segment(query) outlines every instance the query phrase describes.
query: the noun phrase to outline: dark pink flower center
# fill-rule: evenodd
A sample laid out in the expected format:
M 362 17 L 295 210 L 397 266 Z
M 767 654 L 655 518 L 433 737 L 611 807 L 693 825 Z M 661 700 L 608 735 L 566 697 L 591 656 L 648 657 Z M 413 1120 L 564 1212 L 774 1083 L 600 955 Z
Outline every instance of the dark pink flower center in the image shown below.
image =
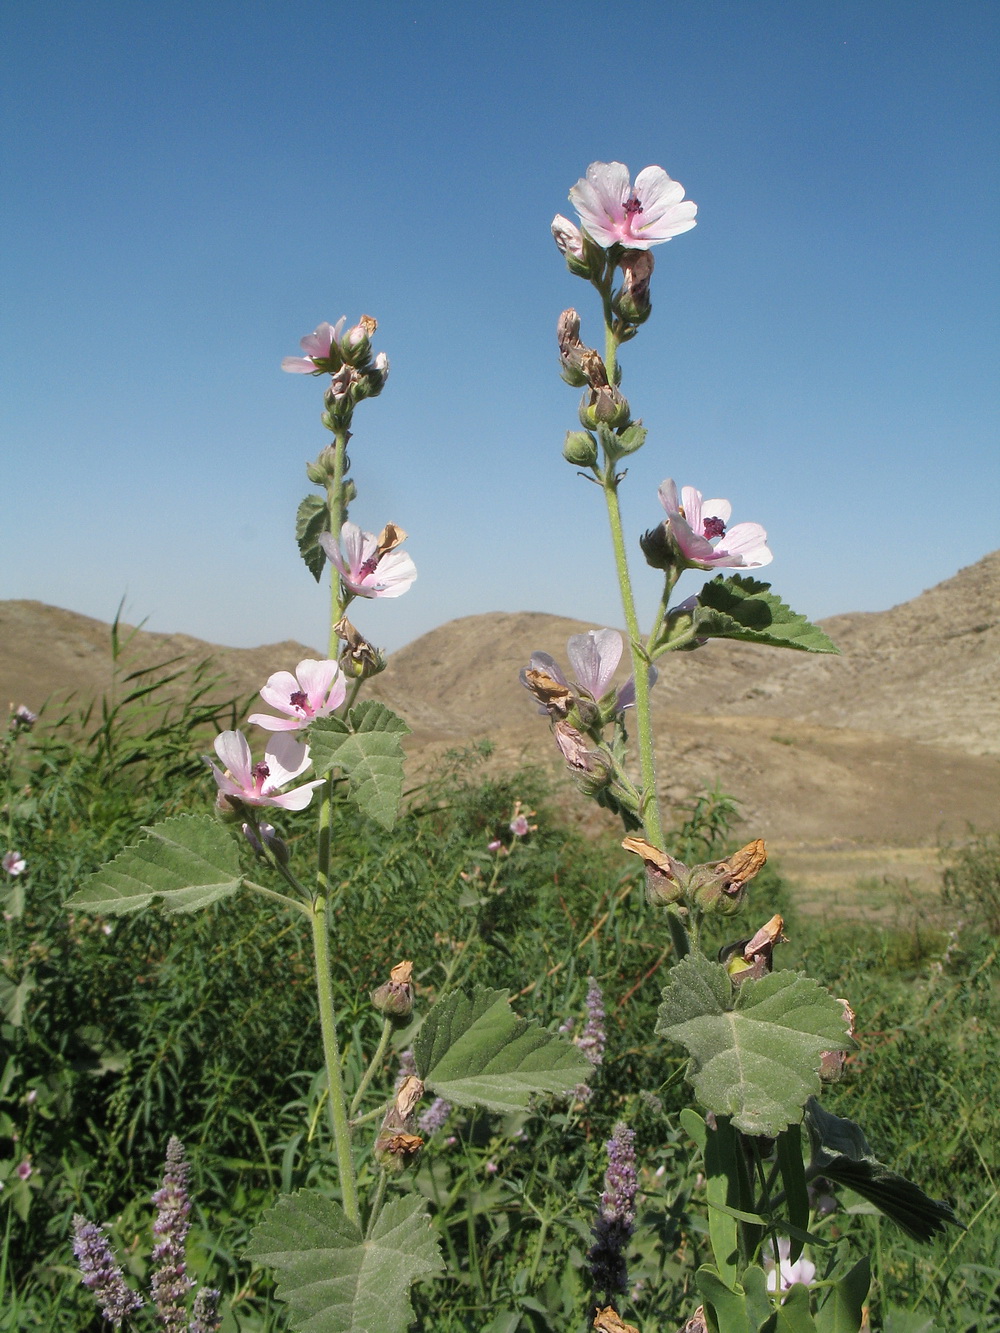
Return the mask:
M 289 700 L 292 707 L 306 711 L 308 701 L 305 693 L 300 690 L 292 693 Z
M 710 540 L 717 537 L 722 537 L 725 533 L 725 524 L 719 517 L 709 517 L 704 520 L 703 528 L 705 538 Z
M 270 771 L 268 765 L 263 761 L 259 761 L 252 769 L 254 788 L 258 792 L 262 791 L 265 780 L 268 778 Z
M 360 580 L 375 573 L 379 563 L 379 554 L 376 552 L 365 561 L 363 562 L 358 571 L 358 579 Z
M 626 217 L 630 218 L 643 212 L 643 206 L 639 199 L 633 195 L 624 203 L 623 208 Z

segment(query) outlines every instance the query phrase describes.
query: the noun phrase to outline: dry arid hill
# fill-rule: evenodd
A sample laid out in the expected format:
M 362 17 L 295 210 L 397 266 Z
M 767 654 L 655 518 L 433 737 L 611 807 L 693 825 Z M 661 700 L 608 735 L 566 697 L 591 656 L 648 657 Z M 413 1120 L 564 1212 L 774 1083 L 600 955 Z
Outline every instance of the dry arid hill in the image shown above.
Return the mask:
M 961 834 L 968 822 L 987 829 L 1000 822 L 1000 552 L 996 552 L 911 601 L 884 612 L 847 614 L 822 622 L 841 650 L 840 656 L 819 656 L 716 641 L 665 661 L 653 694 L 662 792 L 670 804 L 682 802 L 717 780 L 741 800 L 748 833 L 763 836 L 793 860 L 858 855 L 861 869 L 925 877 L 936 840 Z M 537 648 L 565 661 L 566 638 L 587 624 L 535 613 L 496 613 L 449 622 L 396 653 L 374 691 L 406 717 L 415 731 L 408 744 L 417 770 L 446 750 L 483 735 L 496 742 L 495 764 L 541 763 L 562 774 L 544 719 L 518 681 L 518 671 Z M 107 625 L 57 608 L 26 601 L 0 603 L 0 694 L 35 708 L 47 697 L 73 691 L 79 701 L 106 689 L 110 678 Z M 186 636 L 137 633 L 129 658 L 142 665 L 180 654 L 193 663 L 211 653 L 224 680 L 219 692 L 247 699 L 272 670 L 293 665 L 312 651 L 291 641 L 250 650 L 217 648 Z M 566 807 L 584 822 L 600 825 L 601 817 L 566 785 Z

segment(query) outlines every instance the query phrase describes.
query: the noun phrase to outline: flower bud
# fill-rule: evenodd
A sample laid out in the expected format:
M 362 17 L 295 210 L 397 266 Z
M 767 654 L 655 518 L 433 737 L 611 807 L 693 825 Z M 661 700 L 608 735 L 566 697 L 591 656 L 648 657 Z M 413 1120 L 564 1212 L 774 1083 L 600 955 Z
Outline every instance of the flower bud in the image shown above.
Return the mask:
M 317 485 L 325 487 L 335 474 L 336 452 L 335 445 L 327 445 L 321 451 L 315 460 L 306 465 L 307 475 L 310 481 Z
M 377 1135 L 374 1151 L 375 1159 L 383 1169 L 390 1173 L 396 1174 L 401 1172 L 412 1163 L 423 1146 L 424 1141 L 421 1136 L 399 1131 L 383 1130 Z
M 582 426 L 589 430 L 596 430 L 599 425 L 604 424 L 612 428 L 628 425 L 630 420 L 630 410 L 628 402 L 616 387 L 607 385 L 592 388 L 589 394 L 584 395 L 579 411 L 579 418 Z
M 618 315 L 632 325 L 638 325 L 645 322 L 651 312 L 649 296 L 650 281 L 654 265 L 654 256 L 650 250 L 626 250 L 618 261 L 622 272 L 622 285 L 613 300 L 613 308 Z
M 762 840 L 756 839 L 722 861 L 696 866 L 691 870 L 686 887 L 686 897 L 689 902 L 703 911 L 722 916 L 733 916 L 740 908 L 745 896 L 747 883 L 756 875 L 766 862 L 765 846 Z
M 589 432 L 581 431 L 571 431 L 567 433 L 562 456 L 572 465 L 578 467 L 591 468 L 596 465 L 598 454 L 597 442 Z
M 635 452 L 643 446 L 648 432 L 642 425 L 641 420 L 630 424 L 617 436 L 617 457 L 623 457 Z
M 363 368 L 367 365 L 371 351 L 371 336 L 377 328 L 377 321 L 372 317 L 363 315 L 357 324 L 344 333 L 339 342 L 339 349 L 344 362 L 352 367 Z
M 675 556 L 674 548 L 670 542 L 665 523 L 661 523 L 654 528 L 647 531 L 640 537 L 640 546 L 647 563 L 654 568 L 666 571 L 673 567 Z
M 644 862 L 646 874 L 645 897 L 650 906 L 667 906 L 679 903 L 683 900 L 684 891 L 683 887 L 687 874 L 687 867 L 643 838 L 631 835 L 622 840 L 623 848 L 640 856 Z
M 338 660 L 340 666 L 345 675 L 353 679 L 365 680 L 383 671 L 386 665 L 385 655 L 364 639 L 345 615 L 334 627 L 334 632 L 345 644 Z
M 290 859 L 290 853 L 287 845 L 284 841 L 276 832 L 274 826 L 266 822 L 261 822 L 258 826 L 258 832 L 265 845 L 279 865 L 287 866 Z
M 391 968 L 390 979 L 371 993 L 371 1000 L 375 1008 L 396 1026 L 405 1026 L 413 1010 L 412 961 L 404 961 Z
M 239 800 L 224 793 L 220 790 L 217 795 L 214 807 L 217 817 L 224 823 L 234 823 L 242 821 L 246 813 L 246 808 Z

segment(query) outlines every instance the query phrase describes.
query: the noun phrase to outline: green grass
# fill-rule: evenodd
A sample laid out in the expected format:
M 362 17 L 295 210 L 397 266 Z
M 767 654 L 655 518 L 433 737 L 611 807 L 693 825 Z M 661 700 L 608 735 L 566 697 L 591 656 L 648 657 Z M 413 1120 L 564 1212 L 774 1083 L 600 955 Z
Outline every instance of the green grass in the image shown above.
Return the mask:
M 306 929 L 245 896 L 185 918 L 152 913 L 105 922 L 68 913 L 64 904 L 86 875 L 150 823 L 174 811 L 209 809 L 215 792 L 197 756 L 237 710 L 204 706 L 203 675 L 186 696 L 161 705 L 155 672 L 128 684 L 117 707 L 38 730 L 18 744 L 8 800 L 13 840 L 30 867 L 9 898 L 1 952 L 0 1102 L 0 1329 L 99 1329 L 92 1297 L 78 1285 L 67 1238 L 74 1212 L 106 1222 L 132 1281 L 141 1283 L 149 1261 L 151 1204 L 169 1134 L 184 1140 L 195 1168 L 191 1271 L 223 1289 L 227 1333 L 285 1328 L 267 1278 L 241 1259 L 252 1224 L 279 1192 L 305 1185 L 337 1191 L 321 1098 L 322 1064 Z M 335 807 L 335 981 L 348 1087 L 356 1085 L 380 1027 L 367 996 L 401 957 L 414 959 L 419 1006 L 426 1007 L 446 979 L 511 988 L 520 1012 L 554 1026 L 582 1019 L 588 973 L 599 978 L 608 1008 L 608 1049 L 588 1103 L 546 1105 L 518 1118 L 453 1113 L 411 1173 L 441 1235 L 449 1268 L 446 1280 L 414 1294 L 419 1328 L 480 1331 L 507 1311 L 520 1313 L 520 1330 L 583 1329 L 588 1292 L 583 1263 L 601 1184 L 603 1143 L 620 1117 L 637 1129 L 644 1201 L 630 1271 L 636 1290 L 631 1318 L 644 1330 L 677 1327 L 691 1310 L 691 1276 L 707 1252 L 697 1156 L 676 1117 L 689 1100 L 681 1056 L 652 1034 L 670 954 L 664 922 L 645 906 L 641 877 L 613 843 L 597 846 L 560 824 L 538 772 L 486 779 L 476 749 L 451 756 L 433 782 L 409 795 L 408 812 L 390 835 L 345 805 Z M 878 1156 L 956 1206 L 968 1229 L 921 1248 L 849 1198 L 820 1224 L 834 1254 L 851 1245 L 874 1258 L 873 1327 L 922 1328 L 891 1312 L 914 1309 L 945 1333 L 1000 1328 L 997 1179 L 1000 1120 L 994 1088 L 1000 1000 L 993 916 L 997 842 L 984 837 L 955 851 L 944 881 L 950 931 L 901 920 L 891 929 L 798 917 L 779 873 L 769 866 L 754 883 L 749 917 L 721 926 L 716 944 L 747 934 L 777 909 L 795 924 L 777 965 L 804 968 L 855 1007 L 861 1048 L 842 1083 L 827 1092 L 830 1108 L 862 1123 Z M 693 861 L 724 854 L 735 811 L 718 790 L 678 815 L 673 851 Z M 537 810 L 538 831 L 505 858 L 492 892 L 489 840 L 504 831 L 516 799 Z M 282 822 L 296 855 L 309 858 L 314 828 L 310 811 Z M 31 1178 L 19 1181 L 14 1168 L 30 1158 Z

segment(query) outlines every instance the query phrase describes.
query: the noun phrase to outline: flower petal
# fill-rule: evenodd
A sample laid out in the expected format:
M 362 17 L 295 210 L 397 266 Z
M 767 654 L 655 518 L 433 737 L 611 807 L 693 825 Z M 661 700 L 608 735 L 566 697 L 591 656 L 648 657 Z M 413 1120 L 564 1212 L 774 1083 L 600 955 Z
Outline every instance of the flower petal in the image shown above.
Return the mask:
M 221 733 L 215 738 L 214 746 L 216 753 L 237 784 L 244 789 L 252 787 L 252 757 L 250 747 L 242 732 L 230 730 Z
M 579 684 L 596 701 L 600 700 L 607 691 L 622 656 L 623 642 L 621 635 L 615 630 L 606 628 L 598 631 L 592 630 L 583 634 L 571 636 L 568 642 L 568 655 Z
M 271 796 L 276 789 L 295 779 L 309 767 L 311 760 L 308 745 L 298 741 L 288 734 L 277 733 L 265 749 L 265 759 L 269 772 L 262 789 L 265 795 Z

